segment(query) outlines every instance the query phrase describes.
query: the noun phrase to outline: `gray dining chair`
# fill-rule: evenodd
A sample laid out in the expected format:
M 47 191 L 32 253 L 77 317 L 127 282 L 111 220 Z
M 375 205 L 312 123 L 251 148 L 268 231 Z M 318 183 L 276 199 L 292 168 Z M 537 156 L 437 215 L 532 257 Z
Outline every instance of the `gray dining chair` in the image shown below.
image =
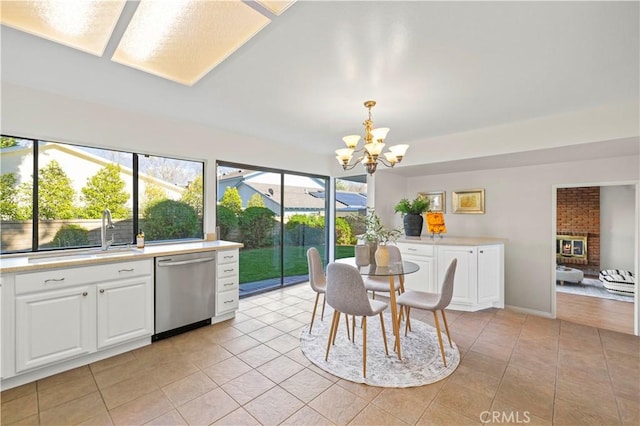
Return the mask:
M 327 275 L 326 298 L 327 302 L 334 310 L 333 318 L 328 339 L 325 360 L 328 360 L 330 349 L 334 343 L 341 314 L 357 316 L 362 317 L 363 341 L 363 376 L 366 377 L 366 365 L 367 317 L 376 315 L 380 316 L 382 335 L 386 354 L 388 355 L 388 349 L 384 324 L 383 311 L 388 307 L 387 303 L 368 298 L 362 277 L 357 269 L 351 265 L 338 263 L 330 263 L 327 268 Z
M 309 278 L 310 285 L 316 293 L 315 301 L 310 325 L 309 330 L 309 334 L 311 334 L 317 309 L 320 293 L 323 297 L 321 316 L 321 321 L 323 319 L 326 301 L 326 279 L 321 258 L 318 251 L 315 247 L 311 247 L 307 251 Z M 348 318 L 346 318 L 348 335 L 350 334 L 349 329 Z
M 316 293 L 315 301 L 310 325 L 309 329 L 309 333 L 311 333 L 316 314 L 319 297 L 322 293 L 323 297 L 323 301 L 321 315 L 321 320 L 323 320 L 326 300 L 326 279 L 321 259 L 318 251 L 315 247 L 311 247 L 307 251 L 308 269 L 310 286 Z
M 410 316 L 411 308 L 432 311 L 434 316 L 439 345 L 444 365 L 446 368 L 446 361 L 437 312 L 441 312 L 450 346 L 452 346 L 451 336 L 449 331 L 445 313 L 445 309 L 450 303 L 452 298 L 455 272 L 457 264 L 457 258 L 453 258 L 446 271 L 441 287 L 441 293 L 434 293 L 410 290 L 403 293 L 396 299 L 396 303 L 400 308 L 400 312 L 404 306 L 406 310 L 405 337 L 410 327 Z M 401 322 L 400 314 L 398 314 L 398 324 Z
M 389 276 L 368 276 L 364 278 L 365 290 L 373 292 L 373 298 L 375 299 L 376 292 L 389 293 L 390 289 Z M 397 246 L 390 245 L 388 246 L 389 256 L 389 263 L 390 265 L 395 263 L 402 262 L 401 252 Z M 396 281 L 394 278 L 394 290 L 400 294 L 404 292 L 404 287 L 400 279 Z

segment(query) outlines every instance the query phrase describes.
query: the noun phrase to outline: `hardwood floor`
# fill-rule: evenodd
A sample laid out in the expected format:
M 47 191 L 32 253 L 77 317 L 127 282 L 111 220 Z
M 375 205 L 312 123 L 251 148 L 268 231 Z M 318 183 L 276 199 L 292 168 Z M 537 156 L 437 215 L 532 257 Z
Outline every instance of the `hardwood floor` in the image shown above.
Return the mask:
M 556 313 L 557 319 L 565 320 L 575 323 L 630 334 L 633 334 L 634 304 L 626 302 L 587 296 L 576 295 L 556 292 L 557 301 L 556 304 Z

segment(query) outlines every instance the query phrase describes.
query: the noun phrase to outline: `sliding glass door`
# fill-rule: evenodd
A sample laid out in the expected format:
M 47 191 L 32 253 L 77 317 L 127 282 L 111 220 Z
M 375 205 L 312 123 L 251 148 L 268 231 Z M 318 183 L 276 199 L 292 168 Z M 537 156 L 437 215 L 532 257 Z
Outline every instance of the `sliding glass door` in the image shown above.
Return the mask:
M 357 235 L 362 234 L 364 230 L 362 222 L 355 218 L 360 215 L 366 215 L 367 199 L 367 190 L 366 175 L 362 175 L 343 178 L 339 179 L 335 179 L 335 213 L 336 217 L 335 242 L 335 257 L 336 259 L 354 256 L 354 247 L 357 241 Z
M 219 162 L 217 169 L 217 208 L 216 217 L 221 239 L 242 242 L 245 246 L 240 251 L 240 293 L 241 297 L 308 280 L 306 250 L 312 246 L 318 247 L 322 257 L 326 259 L 327 228 L 325 224 L 328 208 L 326 193 L 328 189 L 328 177 L 295 173 L 232 163 Z

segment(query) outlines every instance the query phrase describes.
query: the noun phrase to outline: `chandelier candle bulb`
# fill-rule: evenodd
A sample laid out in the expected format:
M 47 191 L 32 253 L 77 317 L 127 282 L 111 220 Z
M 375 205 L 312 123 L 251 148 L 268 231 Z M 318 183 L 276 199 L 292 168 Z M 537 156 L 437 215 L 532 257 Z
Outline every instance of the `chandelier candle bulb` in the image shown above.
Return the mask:
M 344 171 L 352 169 L 359 163 L 363 165 L 368 173 L 372 175 L 376 170 L 379 162 L 388 167 L 394 167 L 396 163 L 401 162 L 409 146 L 407 145 L 395 145 L 389 148 L 389 151 L 381 155 L 385 145 L 384 141 L 390 129 L 388 128 L 373 128 L 373 122 L 371 118 L 371 109 L 376 105 L 376 101 L 371 100 L 364 102 L 364 106 L 368 109 L 368 117 L 363 123 L 365 128 L 364 143 L 361 148 L 356 148 L 360 139 L 360 135 L 347 135 L 342 138 L 347 148 L 336 150 L 336 159 L 342 166 Z M 351 162 L 354 153 L 363 153 L 353 163 Z

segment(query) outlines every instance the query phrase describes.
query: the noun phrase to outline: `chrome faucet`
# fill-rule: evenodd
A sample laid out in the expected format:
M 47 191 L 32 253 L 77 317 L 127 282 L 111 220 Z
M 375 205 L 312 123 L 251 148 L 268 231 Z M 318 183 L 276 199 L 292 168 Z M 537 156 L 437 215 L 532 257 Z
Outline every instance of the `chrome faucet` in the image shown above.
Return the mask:
M 101 250 L 105 251 L 114 243 L 114 238 L 113 233 L 111 239 L 107 241 L 107 229 L 114 229 L 115 227 L 112 221 L 111 213 L 109 209 L 105 209 L 102 214 L 101 239 Z

